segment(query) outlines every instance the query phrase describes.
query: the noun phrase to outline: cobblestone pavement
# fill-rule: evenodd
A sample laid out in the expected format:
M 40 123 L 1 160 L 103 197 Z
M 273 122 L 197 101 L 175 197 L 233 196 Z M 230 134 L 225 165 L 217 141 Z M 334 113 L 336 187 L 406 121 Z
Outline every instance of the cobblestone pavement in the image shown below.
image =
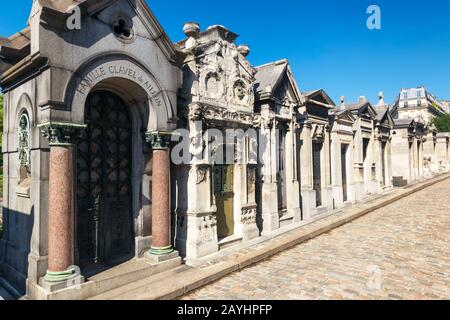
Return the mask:
M 211 300 L 222 299 L 237 300 L 294 299 L 450 299 L 450 179 L 448 179 L 365 216 L 359 219 L 240 272 L 234 273 L 183 298 Z

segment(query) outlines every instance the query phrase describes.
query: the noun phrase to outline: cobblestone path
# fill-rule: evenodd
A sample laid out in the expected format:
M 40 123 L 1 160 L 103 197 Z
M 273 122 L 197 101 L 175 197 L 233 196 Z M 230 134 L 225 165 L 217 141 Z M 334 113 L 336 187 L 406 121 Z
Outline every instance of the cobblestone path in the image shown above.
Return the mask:
M 247 269 L 230 275 L 187 296 L 182 299 L 229 299 L 234 300 L 257 299 L 431 299 L 450 299 L 450 179 L 449 179 L 365 216 L 359 219 Z

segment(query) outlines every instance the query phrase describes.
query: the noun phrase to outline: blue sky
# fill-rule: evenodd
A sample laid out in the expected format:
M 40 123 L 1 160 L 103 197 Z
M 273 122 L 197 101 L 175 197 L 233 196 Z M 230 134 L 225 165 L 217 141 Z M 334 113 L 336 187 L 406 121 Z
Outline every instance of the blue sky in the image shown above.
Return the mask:
M 241 35 L 236 42 L 248 44 L 252 50 L 249 58 L 254 66 L 285 58 L 289 60 L 301 90 L 324 88 L 337 103 L 341 95 L 345 95 L 348 101 L 355 100 L 362 94 L 375 103 L 379 91 L 385 91 L 386 101 L 393 101 L 401 88 L 423 85 L 440 98 L 450 100 L 450 0 L 431 0 L 427 1 L 411 0 L 304 0 L 251 1 L 237 0 L 218 1 L 198 0 L 193 1 L 177 0 L 148 0 L 149 5 L 173 41 L 183 39 L 182 26 L 185 21 L 197 21 L 203 29 L 212 24 L 220 24 Z M 9 1 L 0 0 L 3 9 L 0 13 L 0 36 L 9 36 L 25 26 L 32 0 Z M 366 27 L 367 7 L 372 4 L 380 5 L 382 16 L 382 30 L 372 31 Z

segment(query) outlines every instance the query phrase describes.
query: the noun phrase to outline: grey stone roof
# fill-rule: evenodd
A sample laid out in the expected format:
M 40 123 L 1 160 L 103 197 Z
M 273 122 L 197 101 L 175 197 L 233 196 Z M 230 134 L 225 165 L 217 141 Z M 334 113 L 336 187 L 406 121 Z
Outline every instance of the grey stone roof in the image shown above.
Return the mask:
M 376 119 L 379 121 L 381 121 L 384 117 L 387 112 L 389 112 L 390 105 L 379 105 L 378 106 L 374 106 L 376 107 L 374 108 L 377 114 Z
M 31 32 L 29 26 L 21 31 L 7 38 L 4 38 L 0 37 L 0 46 L 2 47 L 6 47 L 11 49 L 20 50 L 30 43 Z
M 348 110 L 353 111 L 358 110 L 366 104 L 369 103 L 366 101 L 364 102 L 360 102 L 356 103 L 346 104 L 344 106 L 345 110 Z M 341 107 L 342 109 L 342 106 Z
M 305 91 L 301 93 L 306 97 L 310 97 L 321 91 L 323 89 L 316 89 L 318 90 L 315 90 Z
M 394 126 L 397 127 L 407 127 L 414 123 L 414 120 L 412 119 L 394 119 Z
M 258 93 L 266 91 L 270 87 L 271 92 L 276 88 L 277 84 L 281 81 L 285 71 L 288 65 L 288 60 L 281 60 L 279 61 L 257 67 L 256 68 L 257 72 L 255 76 L 256 80 L 256 90 Z
M 86 2 L 96 2 L 92 0 L 38 0 L 39 4 L 43 7 L 44 7 L 60 12 L 65 13 L 73 6 L 82 4 Z

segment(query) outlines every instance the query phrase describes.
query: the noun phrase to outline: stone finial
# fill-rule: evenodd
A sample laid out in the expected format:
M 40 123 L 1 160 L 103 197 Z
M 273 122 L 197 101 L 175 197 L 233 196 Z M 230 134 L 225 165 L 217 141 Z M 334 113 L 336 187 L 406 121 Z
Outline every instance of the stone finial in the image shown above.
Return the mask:
M 341 107 L 344 107 L 345 105 L 345 96 L 341 96 L 340 99 Z
M 360 96 L 359 99 L 359 103 L 365 103 L 367 101 L 365 96 Z
M 383 92 L 379 92 L 379 96 L 378 94 L 379 100 L 378 105 L 381 106 L 385 105 L 384 97 L 384 93 Z
M 237 47 L 238 52 L 242 54 L 245 58 L 246 57 L 249 55 L 250 51 L 250 50 L 249 46 L 244 44 L 245 45 L 241 45 Z
M 183 30 L 184 34 L 188 37 L 193 37 L 191 38 L 197 39 L 199 35 L 200 31 L 200 27 L 199 23 L 193 22 L 188 22 L 184 24 Z
M 188 22 L 184 24 L 183 31 L 184 33 L 188 38 L 185 45 L 186 49 L 190 49 L 196 46 L 198 37 L 199 37 L 200 31 L 200 27 L 199 23 L 193 22 Z

